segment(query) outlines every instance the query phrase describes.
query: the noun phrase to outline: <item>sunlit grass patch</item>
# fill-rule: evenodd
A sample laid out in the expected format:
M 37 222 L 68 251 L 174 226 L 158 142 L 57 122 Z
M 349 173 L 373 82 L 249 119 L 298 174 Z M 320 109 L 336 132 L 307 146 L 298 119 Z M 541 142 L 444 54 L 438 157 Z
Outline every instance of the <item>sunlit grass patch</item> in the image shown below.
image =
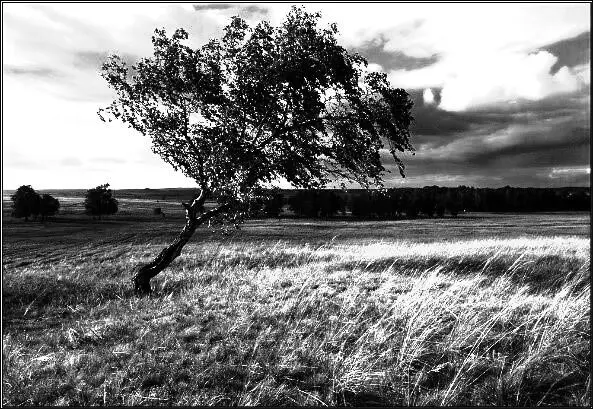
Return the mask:
M 4 268 L 3 403 L 14 405 L 361 405 L 589 405 L 590 264 L 588 239 L 572 236 L 417 243 L 402 241 L 327 242 L 323 245 L 286 242 L 190 243 L 176 262 L 154 280 L 155 294 L 137 299 L 130 291 L 129 276 L 134 267 L 158 253 L 160 245 L 131 243 L 122 249 L 96 247 L 91 258 L 67 255 L 58 263 L 42 263 Z

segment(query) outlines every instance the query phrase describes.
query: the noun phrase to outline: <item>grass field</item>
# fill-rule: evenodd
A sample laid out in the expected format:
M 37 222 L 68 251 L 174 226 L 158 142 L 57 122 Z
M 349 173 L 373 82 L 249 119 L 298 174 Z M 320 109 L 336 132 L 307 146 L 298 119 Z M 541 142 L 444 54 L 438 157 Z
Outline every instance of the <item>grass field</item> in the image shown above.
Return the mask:
M 470 214 L 457 218 L 373 222 L 319 221 L 293 219 L 252 221 L 228 237 L 201 228 L 175 263 L 153 281 L 154 295 L 139 299 L 131 293 L 129 275 L 138 264 L 149 260 L 181 229 L 183 213 L 177 201 L 131 198 L 120 199 L 121 214 L 97 222 L 78 215 L 81 197 L 61 198 L 63 215 L 45 224 L 10 219 L 4 202 L 3 242 L 3 405 L 550 405 L 590 405 L 590 215 L 582 213 L 522 215 Z M 151 208 L 161 206 L 168 217 L 151 216 Z

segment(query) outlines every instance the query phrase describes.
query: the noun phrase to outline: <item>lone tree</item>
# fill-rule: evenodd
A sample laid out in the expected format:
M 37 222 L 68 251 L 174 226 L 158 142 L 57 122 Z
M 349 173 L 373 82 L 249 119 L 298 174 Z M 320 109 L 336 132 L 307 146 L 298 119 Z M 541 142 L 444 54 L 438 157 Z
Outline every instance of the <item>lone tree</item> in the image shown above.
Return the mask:
M 54 216 L 59 210 L 60 204 L 58 200 L 49 194 L 43 194 L 40 198 L 40 206 L 39 212 L 41 216 L 41 221 L 44 221 L 46 217 L 50 216 Z
M 84 204 L 86 213 L 93 216 L 98 216 L 100 220 L 102 215 L 106 215 L 115 214 L 118 210 L 118 203 L 116 199 L 112 197 L 112 192 L 110 188 L 108 190 L 109 184 L 103 184 L 87 191 Z
M 40 212 L 40 203 L 41 199 L 39 194 L 29 185 L 21 185 L 11 197 L 12 203 L 12 216 L 16 218 L 24 218 L 26 222 L 30 216 L 37 216 Z
M 262 190 L 283 179 L 300 188 L 321 188 L 331 181 L 355 182 L 365 187 L 380 185 L 385 170 L 381 162 L 382 149 L 391 153 L 403 177 L 404 165 L 395 153 L 410 150 L 411 99 L 405 90 L 391 87 L 384 73 L 366 72 L 367 61 L 362 56 L 351 53 L 337 43 L 335 23 L 324 29 L 318 27 L 319 15 L 294 6 L 280 26 L 274 27 L 264 21 L 252 27 L 239 17 L 233 17 L 220 40 L 214 39 L 196 50 L 186 45 L 188 33 L 180 28 L 169 38 L 163 29 L 156 29 L 152 41 L 155 54 L 129 67 L 116 55 L 109 57 L 102 67 L 102 76 L 117 95 L 111 105 L 99 111 L 100 119 L 118 119 L 152 140 L 152 150 L 165 161 L 197 183 L 199 194 L 191 203 L 182 203 L 186 211 L 186 222 L 178 237 L 152 261 L 138 269 L 133 278 L 136 292 L 150 293 L 150 279 L 167 267 L 179 254 L 198 226 L 207 221 L 240 223 L 244 218 L 250 203 Z M 218 204 L 207 211 L 199 211 L 208 197 Z

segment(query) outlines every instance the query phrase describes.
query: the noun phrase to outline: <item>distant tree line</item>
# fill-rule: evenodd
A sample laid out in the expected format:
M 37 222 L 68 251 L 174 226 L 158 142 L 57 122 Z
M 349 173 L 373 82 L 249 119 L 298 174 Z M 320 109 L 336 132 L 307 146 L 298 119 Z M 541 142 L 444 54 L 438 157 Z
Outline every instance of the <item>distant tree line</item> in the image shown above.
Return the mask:
M 21 185 L 11 197 L 12 205 L 12 217 L 19 218 L 24 218 L 27 222 L 31 216 L 36 220 L 40 215 L 43 222 L 48 216 L 53 216 L 57 214 L 61 205 L 58 200 L 49 194 L 40 194 L 33 189 L 30 185 Z M 113 198 L 111 189 L 108 189 L 109 184 L 105 184 L 86 191 L 84 206 L 86 214 L 100 219 L 102 215 L 115 214 L 118 210 L 118 204 L 117 199 Z
M 556 188 L 478 188 L 463 186 L 454 188 L 431 186 L 422 188 L 395 188 L 383 190 L 274 190 L 266 192 L 254 199 L 250 206 L 249 217 L 254 218 L 277 218 L 287 215 L 285 209 L 290 210 L 296 217 L 316 218 L 349 217 L 360 219 L 385 219 L 456 216 L 461 212 L 542 212 L 565 211 L 591 211 L 590 188 L 578 187 Z M 58 213 L 60 202 L 49 194 L 39 194 L 29 185 L 22 185 L 12 196 L 12 216 L 26 220 L 30 217 L 37 219 L 40 215 L 42 221 Z M 84 206 L 86 214 L 94 218 L 116 213 L 119 205 L 107 183 L 86 191 Z M 153 214 L 165 217 L 161 208 L 153 208 Z
M 509 186 L 502 188 L 478 188 L 463 186 L 453 188 L 432 186 L 421 188 L 395 188 L 379 191 L 351 190 L 286 190 L 276 193 L 267 200 L 262 200 L 252 213 L 252 217 L 281 217 L 285 204 L 296 216 L 311 218 L 324 218 L 348 215 L 360 219 L 383 219 L 451 216 L 455 217 L 461 212 L 542 212 L 565 211 L 590 211 L 591 205 L 590 188 L 514 188 Z

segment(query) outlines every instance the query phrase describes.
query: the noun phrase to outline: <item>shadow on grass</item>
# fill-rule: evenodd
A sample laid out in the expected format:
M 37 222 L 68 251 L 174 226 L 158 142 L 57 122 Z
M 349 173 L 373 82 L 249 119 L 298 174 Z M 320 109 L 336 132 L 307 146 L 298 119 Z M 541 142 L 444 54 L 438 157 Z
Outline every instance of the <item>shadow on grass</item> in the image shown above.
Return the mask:
M 338 270 L 352 271 L 359 270 L 374 273 L 379 273 L 389 270 L 401 274 L 416 274 L 420 270 L 429 270 L 441 267 L 440 274 L 449 274 L 455 277 L 473 276 L 478 272 L 487 278 L 484 284 L 488 285 L 493 281 L 502 276 L 508 276 L 514 284 L 527 286 L 530 293 L 538 293 L 554 291 L 570 283 L 577 292 L 589 285 L 590 277 L 589 264 L 577 259 L 555 255 L 542 256 L 528 264 L 517 267 L 510 273 L 514 260 L 496 259 L 490 263 L 482 257 L 428 258 L 417 258 L 412 260 L 400 259 L 396 257 L 383 258 L 369 262 L 351 261 L 329 265 L 324 268 L 328 273 Z
M 80 305 L 93 307 L 109 300 L 122 299 L 134 296 L 132 287 L 128 284 L 128 280 L 115 280 L 107 278 L 100 280 L 95 277 L 71 279 L 37 274 L 30 274 L 25 276 L 13 277 L 3 280 L 3 317 L 5 328 L 15 325 L 34 325 L 33 322 L 42 318 L 59 321 L 77 313 L 76 307 Z M 48 326 L 47 322 L 41 326 Z

